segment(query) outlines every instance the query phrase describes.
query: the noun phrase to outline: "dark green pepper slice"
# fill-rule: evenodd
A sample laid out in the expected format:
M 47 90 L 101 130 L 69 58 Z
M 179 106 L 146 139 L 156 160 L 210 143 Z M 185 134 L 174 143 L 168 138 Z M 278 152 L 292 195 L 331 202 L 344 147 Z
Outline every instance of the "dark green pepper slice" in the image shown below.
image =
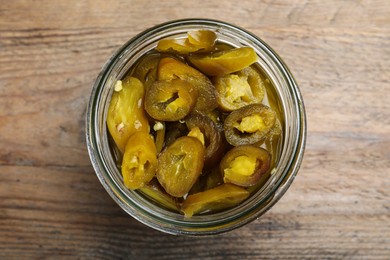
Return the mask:
M 218 162 L 222 156 L 224 151 L 225 145 L 223 137 L 216 124 L 208 117 L 197 113 L 193 113 L 185 119 L 186 124 L 189 130 L 196 128 L 199 128 L 203 135 L 204 139 L 204 144 L 206 149 L 205 164 L 206 168 L 218 163 Z
M 188 131 L 186 124 L 182 121 L 183 123 L 179 122 L 181 121 L 177 121 L 175 122 L 167 122 L 166 125 L 165 144 L 166 147 L 170 145 L 177 139 L 180 137 L 187 135 Z
M 263 140 L 267 133 L 273 128 L 276 119 L 276 115 L 274 111 L 270 108 L 264 105 L 260 104 L 253 104 L 246 106 L 232 112 L 227 116 L 224 122 L 224 128 L 226 140 L 232 145 L 234 146 L 250 144 L 254 144 Z
M 206 173 L 205 176 L 206 177 L 204 190 L 207 190 L 213 188 L 222 184 L 223 182 L 222 174 L 221 174 L 219 165 L 217 165 Z

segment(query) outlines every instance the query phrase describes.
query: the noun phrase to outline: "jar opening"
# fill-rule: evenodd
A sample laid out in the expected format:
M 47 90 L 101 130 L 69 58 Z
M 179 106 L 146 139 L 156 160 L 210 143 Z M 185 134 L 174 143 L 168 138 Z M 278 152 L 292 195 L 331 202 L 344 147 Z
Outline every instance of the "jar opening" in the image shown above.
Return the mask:
M 198 235 L 216 234 L 239 227 L 259 217 L 272 207 L 283 195 L 296 175 L 302 160 L 306 134 L 306 122 L 303 101 L 296 82 L 287 67 L 273 50 L 256 36 L 238 27 L 220 21 L 201 19 L 187 19 L 165 23 L 144 31 L 130 40 L 114 54 L 112 58 L 106 63 L 98 77 L 93 88 L 87 112 L 86 129 L 87 145 L 92 164 L 100 181 L 110 195 L 127 213 L 146 225 L 161 231 L 173 234 Z M 160 39 L 170 37 L 180 37 L 189 31 L 200 28 L 212 30 L 217 33 L 220 41 L 235 47 L 244 46 L 249 46 L 253 48 L 259 57 L 257 65 L 270 81 L 273 86 L 270 90 L 269 97 L 273 97 L 283 116 L 281 122 L 283 130 L 282 144 L 279 148 L 280 156 L 276 162 L 275 167 L 265 184 L 246 200 L 234 208 L 211 214 L 200 215 L 187 218 L 182 215 L 160 207 L 137 191 L 131 191 L 124 186 L 122 176 L 116 164 L 116 159 L 110 147 L 109 135 L 107 131 L 106 122 L 108 106 L 116 80 L 121 79 L 141 57 L 154 49 Z

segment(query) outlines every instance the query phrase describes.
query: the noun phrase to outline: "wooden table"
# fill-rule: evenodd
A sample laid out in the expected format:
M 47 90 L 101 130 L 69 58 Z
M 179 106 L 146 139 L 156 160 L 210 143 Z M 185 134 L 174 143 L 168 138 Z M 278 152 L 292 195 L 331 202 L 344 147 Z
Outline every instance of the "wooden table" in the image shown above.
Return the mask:
M 67 258 L 194 259 L 204 258 L 223 259 L 390 259 L 390 253 L 390 46 L 390 1 L 203 1 L 92 1 L 12 1 L 2 0 L 0 6 L 0 258 L 50 258 L 55 256 Z M 190 238 L 167 235 L 148 228 L 124 213 L 108 195 L 99 182 L 91 166 L 85 143 L 84 116 L 92 85 L 103 64 L 118 47 L 140 31 L 164 21 L 190 17 L 202 17 L 223 20 L 245 28 L 261 37 L 275 49 L 290 67 L 299 84 L 306 104 L 308 127 L 306 153 L 300 172 L 287 193 L 277 205 L 260 219 L 240 229 L 214 237 Z

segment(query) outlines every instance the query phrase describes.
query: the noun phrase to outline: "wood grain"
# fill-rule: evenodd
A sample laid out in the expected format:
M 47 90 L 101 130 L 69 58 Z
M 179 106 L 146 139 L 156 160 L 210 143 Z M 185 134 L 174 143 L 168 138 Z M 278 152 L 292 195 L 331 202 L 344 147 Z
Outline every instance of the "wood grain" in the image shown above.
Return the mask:
M 368 1 L 206 1 L 109 1 L 1 1 L 0 12 L 0 259 L 82 258 L 111 259 L 200 259 L 389 259 L 390 253 L 390 71 L 390 2 L 381 0 Z M 124 213 L 111 199 L 100 184 L 93 171 L 87 153 L 84 139 L 84 115 L 92 85 L 102 66 L 112 53 L 127 40 L 146 28 L 165 21 L 189 17 L 202 17 L 222 20 L 244 27 L 261 37 L 276 50 L 289 66 L 299 83 L 306 105 L 308 125 L 308 136 L 304 162 L 298 175 L 290 189 L 277 205 L 260 219 L 240 229 L 214 237 L 192 238 L 166 235 L 144 226 Z

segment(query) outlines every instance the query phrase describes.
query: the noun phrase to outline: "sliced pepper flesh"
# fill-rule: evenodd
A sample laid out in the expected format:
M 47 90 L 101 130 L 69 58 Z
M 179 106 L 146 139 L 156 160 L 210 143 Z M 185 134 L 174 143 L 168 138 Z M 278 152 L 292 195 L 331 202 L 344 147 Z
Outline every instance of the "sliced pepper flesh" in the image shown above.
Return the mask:
M 161 52 L 167 52 L 183 54 L 187 54 L 195 52 L 210 51 L 213 49 L 216 39 L 216 35 L 213 31 L 207 30 L 194 30 L 188 32 L 186 38 L 173 38 L 163 39 L 158 42 L 156 49 Z
M 188 57 L 189 60 L 194 66 L 207 75 L 212 76 L 220 76 L 239 71 L 255 63 L 258 59 L 256 52 L 252 48 L 248 47 L 243 47 L 217 52 L 207 55 L 195 55 Z
M 127 143 L 125 151 L 123 158 L 121 169 L 124 182 L 125 186 L 130 189 L 134 190 L 142 187 L 150 181 L 152 180 L 155 175 L 157 168 L 157 153 L 155 145 L 152 139 L 148 133 L 144 132 L 137 132 L 130 137 Z
M 136 78 L 132 77 L 129 77 L 124 79 L 117 89 L 118 91 L 113 92 L 108 110 L 107 119 L 107 127 L 115 143 L 123 154 L 127 142 L 130 136 L 139 131 L 145 132 L 149 132 L 149 124 L 143 108 L 144 88 L 143 84 Z
M 223 175 L 224 183 L 232 183 L 244 187 L 248 187 L 257 184 L 261 177 L 269 170 L 271 161 L 271 155 L 265 149 L 249 145 L 244 145 L 235 147 L 228 151 L 224 157 L 221 161 L 220 166 L 220 170 Z
M 204 142 L 206 149 L 205 163 L 206 167 L 209 167 L 216 164 L 222 156 L 224 151 L 225 145 L 222 134 L 219 130 L 216 124 L 208 117 L 204 115 L 196 113 L 192 113 L 191 115 L 187 117 L 185 121 L 188 128 L 192 131 L 192 129 L 198 128 L 201 132 L 203 134 Z
M 177 38 L 161 40 L 155 49 L 142 56 L 131 66 L 127 78 L 116 82 L 107 116 L 107 124 L 111 149 L 117 165 L 121 170 L 125 186 L 146 199 L 151 203 L 164 209 L 181 213 L 188 217 L 198 214 L 212 214 L 238 205 L 265 184 L 274 172 L 273 168 L 277 165 L 283 138 L 283 119 L 280 101 L 269 79 L 256 63 L 258 59 L 256 51 L 249 47 L 237 48 L 222 41 L 216 42 L 216 32 L 205 30 L 195 30 L 180 34 Z
M 237 205 L 247 198 L 249 196 L 249 192 L 245 189 L 231 184 L 223 184 L 216 187 L 205 191 L 190 195 L 186 199 L 183 203 L 181 209 L 186 217 L 190 217 L 196 214 L 209 211 L 215 211 L 224 209 L 232 207 Z
M 195 106 L 194 110 L 202 113 L 214 110 L 218 105 L 216 98 L 216 92 L 214 87 L 210 80 L 207 77 L 197 70 L 178 60 L 168 57 L 167 57 L 160 60 L 158 68 L 158 80 L 167 80 L 180 79 L 188 82 L 197 90 L 199 95 Z
M 159 80 L 152 84 L 146 93 L 145 104 L 145 110 L 154 119 L 162 121 L 176 121 L 181 119 L 191 112 L 197 100 L 197 92 L 190 83 L 179 79 L 173 79 L 175 80 L 163 81 Z
M 157 79 L 157 69 L 160 58 L 161 60 L 161 55 L 158 53 L 154 53 L 147 55 L 141 59 L 135 68 L 133 74 L 133 76 L 139 79 L 144 85 L 147 90 L 153 82 L 154 83 Z
M 165 138 L 165 133 L 166 127 L 165 122 L 156 121 L 153 127 L 153 131 L 155 132 L 155 143 L 157 151 L 157 153 L 160 153 L 164 146 Z
M 138 190 L 140 191 L 147 196 L 157 203 L 158 203 L 169 209 L 176 211 L 179 211 L 179 207 L 176 198 L 173 197 L 166 193 L 164 189 L 161 186 L 156 179 L 153 179 L 153 180 L 143 187 L 142 187 Z
M 174 141 L 180 137 L 184 136 L 188 134 L 188 130 L 186 125 L 184 122 L 182 123 L 179 121 L 175 121 L 177 122 L 168 122 L 166 125 L 165 143 L 165 147 L 167 147 L 171 145 Z
M 228 74 L 223 76 L 215 77 L 213 81 L 217 91 L 217 100 L 219 105 L 222 110 L 227 111 L 232 111 L 240 108 L 247 105 L 257 103 L 261 103 L 263 99 L 265 93 L 265 89 L 264 84 L 258 72 L 250 67 L 248 67 L 236 73 Z
M 222 184 L 223 182 L 222 174 L 221 173 L 219 167 L 219 165 L 217 165 L 208 172 L 206 176 L 205 186 L 204 190 L 207 190 L 213 188 Z
M 189 42 L 193 45 L 198 46 L 203 49 L 207 51 L 212 50 L 216 41 L 217 37 L 217 36 L 214 31 L 206 30 L 192 30 L 187 33 L 187 34 Z
M 201 145 L 205 145 L 205 140 L 204 135 L 200 129 L 199 127 L 195 127 L 190 130 L 190 131 L 187 135 L 187 136 L 191 136 L 196 138 L 203 144 Z
M 200 175 L 203 167 L 205 150 L 201 142 L 196 137 L 184 136 L 175 140 L 174 143 L 161 152 L 158 159 L 158 165 L 157 178 L 168 194 L 169 194 L 175 197 L 181 197 L 187 194 Z
M 276 119 L 276 115 L 274 111 L 270 108 L 264 105 L 260 104 L 251 104 L 234 111 L 229 114 L 226 118 L 224 122 L 224 127 L 226 140 L 232 145 L 234 146 L 250 144 L 254 144 L 263 140 L 267 134 L 274 126 Z
M 279 120 L 276 120 L 275 125 L 270 132 L 268 132 L 265 138 L 264 145 L 263 143 L 264 148 L 272 154 L 276 154 L 280 153 L 281 149 L 282 142 L 281 142 L 283 130 L 281 124 Z M 278 158 L 274 156 L 272 159 L 271 164 L 271 168 L 273 168 L 276 166 Z

